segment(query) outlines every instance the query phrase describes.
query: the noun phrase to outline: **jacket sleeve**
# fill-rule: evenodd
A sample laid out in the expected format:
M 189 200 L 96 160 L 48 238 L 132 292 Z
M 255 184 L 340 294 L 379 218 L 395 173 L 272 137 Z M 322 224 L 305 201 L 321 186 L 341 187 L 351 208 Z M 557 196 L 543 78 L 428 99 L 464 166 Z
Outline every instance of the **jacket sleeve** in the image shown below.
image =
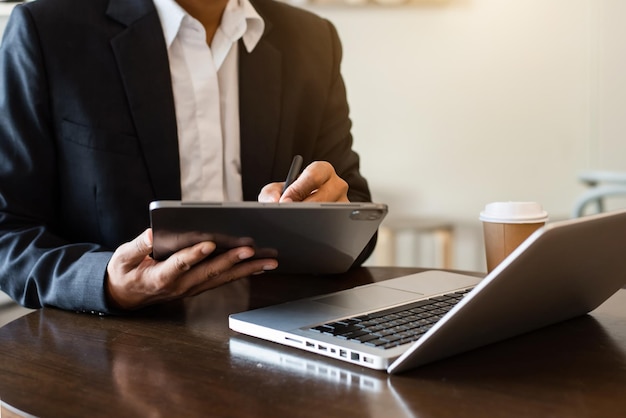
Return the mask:
M 331 85 L 330 85 L 323 117 L 323 123 L 320 130 L 316 154 L 322 158 L 326 157 L 331 160 L 339 176 L 349 184 L 348 198 L 352 201 L 359 202 L 367 202 L 372 200 L 367 182 L 360 172 L 359 157 L 353 148 L 353 139 L 351 133 L 351 121 L 349 117 L 349 107 L 347 101 L 347 95 L 344 81 L 340 71 L 342 56 L 342 47 L 336 29 L 330 22 L 326 21 L 328 26 L 332 55 Z
M 0 48 L 0 156 L 0 289 L 22 305 L 31 308 L 50 306 L 79 311 L 108 312 L 103 285 L 107 263 L 112 255 L 111 251 L 96 244 L 84 243 L 72 243 L 62 238 L 62 231 L 58 231 L 58 219 L 62 197 L 56 181 L 58 173 L 55 140 L 55 128 L 52 123 L 49 92 L 45 68 L 36 28 L 27 7 L 18 5 L 14 10 L 5 30 Z

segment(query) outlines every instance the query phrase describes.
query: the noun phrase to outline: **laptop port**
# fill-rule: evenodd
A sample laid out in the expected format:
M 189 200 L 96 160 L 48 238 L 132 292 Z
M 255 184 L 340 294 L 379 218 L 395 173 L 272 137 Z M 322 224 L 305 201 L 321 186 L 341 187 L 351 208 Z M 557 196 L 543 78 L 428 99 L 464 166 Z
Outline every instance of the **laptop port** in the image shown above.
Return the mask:
M 327 347 L 320 345 L 318 345 L 318 349 L 322 351 L 327 351 Z
M 315 346 L 315 344 L 307 341 L 306 343 L 306 347 L 310 347 L 314 348 Z
M 353 352 L 351 352 L 351 360 L 359 361 L 360 357 L 361 356 L 357 353 Z
M 363 359 L 364 362 L 366 363 L 373 364 L 373 359 L 369 358 L 364 356 Z
M 347 358 L 347 351 L 342 349 L 340 349 L 339 353 L 341 358 L 342 357 Z

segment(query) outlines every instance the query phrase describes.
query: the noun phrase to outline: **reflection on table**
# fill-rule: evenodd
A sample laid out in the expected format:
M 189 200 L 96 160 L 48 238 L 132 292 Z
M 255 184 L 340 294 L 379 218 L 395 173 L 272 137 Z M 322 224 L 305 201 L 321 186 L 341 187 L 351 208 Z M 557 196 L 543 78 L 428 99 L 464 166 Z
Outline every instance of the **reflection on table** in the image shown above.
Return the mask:
M 338 277 L 285 276 L 269 275 L 239 281 L 194 298 L 142 311 L 126 317 L 100 317 L 48 309 L 33 312 L 0 328 L 0 397 L 7 408 L 38 416 L 155 416 L 306 416 L 411 417 L 474 416 L 614 416 L 626 409 L 626 326 L 626 290 L 622 290 L 592 314 L 435 363 L 403 374 L 395 376 L 237 334 L 227 329 L 229 313 L 347 288 L 418 271 L 406 268 L 363 268 Z

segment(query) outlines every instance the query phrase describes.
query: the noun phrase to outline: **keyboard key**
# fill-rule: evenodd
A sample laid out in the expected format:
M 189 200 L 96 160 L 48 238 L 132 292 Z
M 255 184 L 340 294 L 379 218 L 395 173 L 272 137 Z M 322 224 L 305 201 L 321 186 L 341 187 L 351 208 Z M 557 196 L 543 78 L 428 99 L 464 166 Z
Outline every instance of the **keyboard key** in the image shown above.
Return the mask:
M 389 343 L 387 341 L 380 339 L 374 339 L 372 340 L 367 341 L 363 344 L 370 346 L 377 347 L 382 346 Z
M 417 340 L 424 334 L 461 299 L 472 289 L 468 289 L 434 297 L 405 305 L 320 325 L 310 328 L 313 331 L 332 335 L 342 339 L 348 340 L 383 349 L 387 349 L 401 345 L 412 343 Z
M 358 336 L 350 340 L 357 341 L 362 343 L 366 343 L 370 341 L 379 339 L 379 336 L 374 334 L 368 334 L 366 335 Z

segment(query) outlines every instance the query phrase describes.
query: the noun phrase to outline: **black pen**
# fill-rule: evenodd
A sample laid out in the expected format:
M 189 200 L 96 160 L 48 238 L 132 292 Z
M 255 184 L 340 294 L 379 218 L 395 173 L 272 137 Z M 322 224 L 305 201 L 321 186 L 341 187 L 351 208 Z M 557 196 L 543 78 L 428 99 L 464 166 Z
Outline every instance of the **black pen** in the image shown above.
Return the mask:
M 297 178 L 299 176 L 303 161 L 302 155 L 295 155 L 292 161 L 281 195 L 285 193 L 286 190 Z

